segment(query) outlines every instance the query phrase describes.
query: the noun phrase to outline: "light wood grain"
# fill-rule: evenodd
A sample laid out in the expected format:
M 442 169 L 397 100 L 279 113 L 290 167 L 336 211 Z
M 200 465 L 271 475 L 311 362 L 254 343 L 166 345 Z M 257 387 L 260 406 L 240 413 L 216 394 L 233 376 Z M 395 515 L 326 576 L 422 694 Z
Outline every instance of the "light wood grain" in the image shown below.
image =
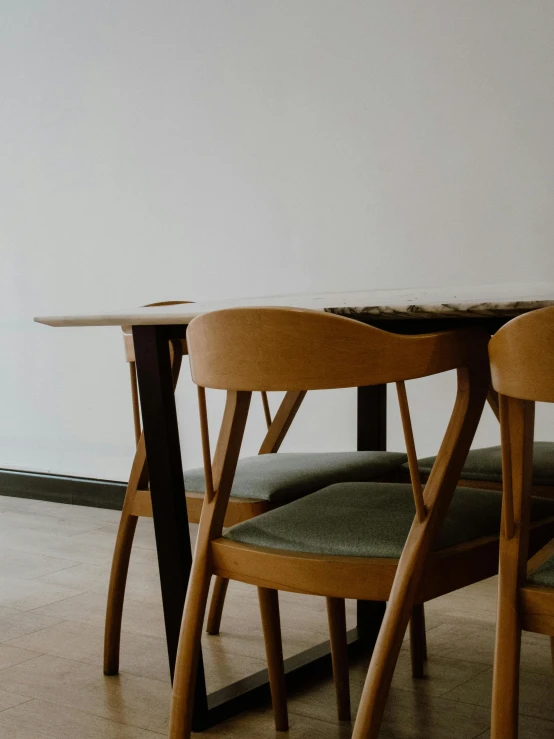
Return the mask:
M 279 607 L 278 593 L 275 589 L 258 588 L 258 593 L 263 627 L 269 678 L 276 731 L 288 731 L 289 728 L 283 655 Z
M 397 391 L 402 423 L 407 452 L 410 475 L 417 518 L 421 522 L 425 519 L 426 513 L 426 509 L 423 497 L 423 493 L 412 426 L 405 382 L 401 381 L 396 383 Z
M 187 331 L 192 380 L 197 384 L 209 388 L 228 390 L 265 391 L 333 389 L 403 381 L 427 376 L 470 365 L 482 356 L 489 338 L 487 332 L 453 331 L 423 335 L 398 335 L 343 317 L 303 310 L 264 308 L 255 309 L 237 308 L 231 310 L 208 313 L 192 322 Z
M 490 349 L 491 373 L 494 388 L 499 394 L 530 401 L 554 402 L 554 353 L 550 350 L 554 343 L 554 307 L 549 307 L 518 317 L 498 331 L 491 341 Z
M 500 418 L 502 438 L 503 485 L 504 490 L 500 552 L 499 598 L 493 681 L 491 739 L 518 739 L 519 719 L 520 660 L 522 628 L 554 637 L 554 590 L 526 584 L 529 552 L 535 401 L 554 402 L 554 308 L 546 308 L 518 318 L 505 325 L 492 339 L 489 348 L 493 387 L 499 394 Z

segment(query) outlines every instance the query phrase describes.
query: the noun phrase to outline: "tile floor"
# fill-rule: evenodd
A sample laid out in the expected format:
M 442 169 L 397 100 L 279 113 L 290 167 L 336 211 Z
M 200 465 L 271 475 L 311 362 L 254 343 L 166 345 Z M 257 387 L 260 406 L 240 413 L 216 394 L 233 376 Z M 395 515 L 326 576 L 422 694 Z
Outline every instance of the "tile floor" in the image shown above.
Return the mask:
M 125 613 L 120 676 L 107 678 L 102 675 L 103 620 L 110 562 L 119 513 L 113 511 L 0 497 L 0 738 L 5 739 L 150 739 L 166 735 L 170 692 L 151 520 L 140 521 L 130 570 Z M 398 665 L 381 735 L 385 739 L 474 739 L 488 737 L 495 610 L 495 583 L 493 579 L 427 605 L 429 657 L 427 678 L 417 681 L 411 679 L 408 650 L 404 648 Z M 263 643 L 255 589 L 232 583 L 224 613 L 221 636 L 203 639 L 208 686 L 213 690 L 265 667 Z M 521 695 L 521 739 L 554 739 L 554 691 L 548 639 L 526 634 L 523 645 Z M 336 721 L 332 681 L 326 678 L 289 696 L 290 728 L 290 739 L 348 739 L 352 727 Z M 326 638 L 327 630 L 324 599 L 281 594 L 285 654 L 290 655 Z M 266 739 L 275 735 L 269 706 L 251 711 L 203 733 L 205 737 Z M 351 684 L 354 708 L 361 693 L 366 663 L 352 665 Z M 353 623 L 354 603 L 348 603 L 349 619 Z

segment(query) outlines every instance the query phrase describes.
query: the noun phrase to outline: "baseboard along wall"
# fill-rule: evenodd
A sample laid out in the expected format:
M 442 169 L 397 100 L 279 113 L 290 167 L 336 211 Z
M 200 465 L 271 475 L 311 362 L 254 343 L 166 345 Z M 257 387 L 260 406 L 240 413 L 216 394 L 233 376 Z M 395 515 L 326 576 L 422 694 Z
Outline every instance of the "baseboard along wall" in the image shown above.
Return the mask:
M 109 509 L 121 510 L 125 495 L 126 483 L 122 482 L 64 476 L 23 471 L 0 469 L 0 496 L 9 496 Z

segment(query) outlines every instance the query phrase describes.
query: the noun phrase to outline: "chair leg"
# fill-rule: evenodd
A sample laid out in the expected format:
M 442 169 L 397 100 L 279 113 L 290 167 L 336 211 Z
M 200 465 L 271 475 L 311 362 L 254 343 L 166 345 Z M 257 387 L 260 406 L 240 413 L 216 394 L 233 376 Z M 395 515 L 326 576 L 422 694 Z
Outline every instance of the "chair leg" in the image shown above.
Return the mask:
M 349 721 L 351 716 L 349 674 L 347 637 L 346 632 L 346 624 L 345 603 L 344 599 L 327 597 L 326 601 L 328 617 L 333 671 L 337 701 L 338 717 L 340 721 Z
M 268 667 L 269 678 L 276 731 L 287 731 L 289 726 L 283 657 L 278 597 L 278 591 L 271 589 L 258 587 L 258 593 Z
M 227 590 L 229 582 L 228 579 L 217 576 L 215 579 L 207 621 L 207 633 L 211 635 L 218 635 L 220 631 L 221 619 Z
M 553 669 L 554 671 L 554 637 L 550 637 L 551 655 L 552 657 Z
M 131 551 L 138 518 L 128 513 L 129 506 L 124 505 L 118 530 L 112 563 L 107 602 L 104 641 L 104 665 L 103 670 L 105 675 L 117 675 L 119 670 L 120 642 L 123 609 L 126 583 Z
M 104 647 L 104 675 L 117 675 L 119 668 L 119 658 L 121 626 L 126 582 L 132 546 L 138 518 L 133 512 L 138 488 L 147 489 L 148 479 L 144 434 L 139 438 L 126 492 L 117 535 L 111 570 L 106 613 Z
M 427 651 L 425 621 L 424 606 L 421 604 L 413 607 L 410 622 L 410 647 L 412 670 L 412 674 L 413 678 L 424 678 L 424 664 L 427 658 Z
M 389 691 L 404 637 L 412 616 L 412 610 L 417 604 L 416 598 L 420 579 L 425 566 L 424 557 L 429 546 L 431 526 L 427 529 L 428 520 L 420 528 L 416 520 L 413 525 L 398 566 L 384 617 L 372 655 L 361 698 L 351 739 L 377 739 L 379 733 Z M 430 521 L 434 510 L 428 514 Z
M 521 637 L 521 631 L 517 614 L 514 609 L 512 614 L 505 609 L 501 612 L 499 607 L 499 616 L 497 626 L 494 663 L 491 725 L 491 739 L 517 739 L 518 735 L 519 707 L 519 676 Z
M 185 604 L 179 639 L 174 675 L 169 727 L 168 739 L 190 739 L 198 662 L 200 650 L 203 625 L 212 572 L 209 570 L 205 557 L 197 557 L 193 563 Z

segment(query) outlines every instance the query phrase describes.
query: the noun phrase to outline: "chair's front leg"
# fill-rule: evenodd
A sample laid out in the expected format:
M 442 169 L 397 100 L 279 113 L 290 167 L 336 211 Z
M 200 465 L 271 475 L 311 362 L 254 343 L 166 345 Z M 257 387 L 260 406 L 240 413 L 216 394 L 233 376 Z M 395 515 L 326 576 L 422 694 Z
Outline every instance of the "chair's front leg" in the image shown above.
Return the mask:
M 127 509 L 131 506 L 124 506 L 119 525 L 112 563 L 107 602 L 104 639 L 104 674 L 108 676 L 117 675 L 119 671 L 120 643 L 123 608 L 127 576 L 132 546 L 138 518 L 130 514 Z
M 383 622 L 371 660 L 353 732 L 352 739 L 377 739 L 392 679 L 405 633 L 411 617 L 419 583 L 419 577 L 414 577 L 423 553 L 422 536 L 425 525 L 415 521 L 400 561 Z
M 424 520 L 415 518 L 399 561 L 386 612 L 370 664 L 353 733 L 352 739 L 377 739 L 390 686 L 405 632 L 408 626 L 423 578 L 429 554 L 446 515 L 483 409 L 489 382 L 488 367 L 484 362 L 479 361 L 470 367 L 458 369 L 458 391 L 453 412 L 440 449 L 425 489 L 424 498 L 426 513 Z

